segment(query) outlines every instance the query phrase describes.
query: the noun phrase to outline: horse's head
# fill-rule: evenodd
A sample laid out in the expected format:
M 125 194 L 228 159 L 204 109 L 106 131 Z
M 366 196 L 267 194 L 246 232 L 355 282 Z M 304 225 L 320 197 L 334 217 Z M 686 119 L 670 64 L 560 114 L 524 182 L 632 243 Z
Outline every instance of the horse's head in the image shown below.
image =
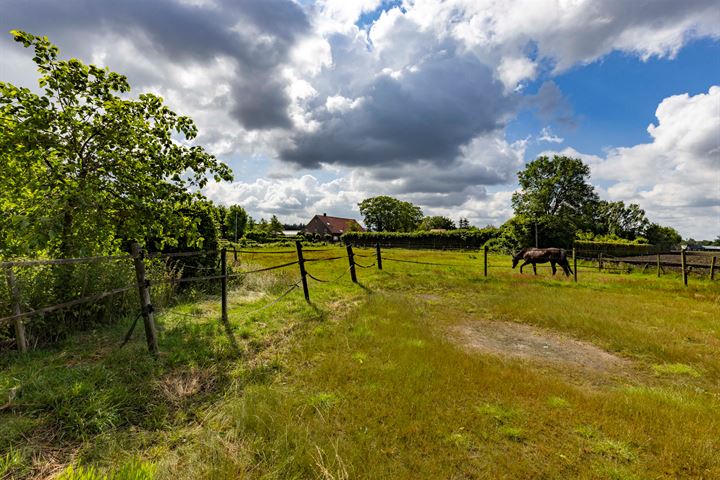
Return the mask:
M 512 263 L 512 268 L 514 269 L 522 258 L 525 252 L 525 249 L 522 249 L 518 252 L 513 254 Z

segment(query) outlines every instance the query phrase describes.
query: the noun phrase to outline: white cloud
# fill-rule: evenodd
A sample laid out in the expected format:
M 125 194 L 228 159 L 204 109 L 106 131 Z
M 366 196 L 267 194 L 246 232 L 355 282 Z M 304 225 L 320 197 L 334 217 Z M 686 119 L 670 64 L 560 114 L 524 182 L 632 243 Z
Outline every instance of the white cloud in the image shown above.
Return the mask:
M 553 133 L 550 127 L 544 127 L 541 131 L 539 136 L 538 141 L 553 143 L 560 143 L 564 142 L 564 139 L 558 136 Z
M 559 153 L 581 158 L 591 166 L 593 180 L 603 183 L 603 194 L 608 200 L 638 203 L 645 210 L 652 221 L 678 228 L 683 235 L 698 238 L 715 238 L 720 232 L 720 86 L 711 86 L 708 92 L 692 96 L 685 94 L 672 96 L 664 99 L 656 110 L 657 123 L 649 125 L 648 130 L 652 138 L 651 142 L 628 147 L 620 147 L 609 149 L 604 157 L 581 154 L 573 149 L 566 149 Z

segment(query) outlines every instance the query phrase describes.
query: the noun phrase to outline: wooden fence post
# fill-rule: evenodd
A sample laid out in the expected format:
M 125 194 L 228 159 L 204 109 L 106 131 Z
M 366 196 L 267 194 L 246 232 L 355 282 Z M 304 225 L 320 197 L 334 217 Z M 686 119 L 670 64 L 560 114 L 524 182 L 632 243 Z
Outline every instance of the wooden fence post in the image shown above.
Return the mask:
M 353 283 L 357 283 L 357 279 L 356 275 L 354 257 L 353 251 L 351 245 L 347 245 L 346 249 L 347 251 L 348 258 L 351 276 L 351 279 Z
M 484 276 L 487 277 L 488 275 L 488 252 L 489 248 L 486 244 L 484 247 Z
M 376 261 L 378 269 L 378 270 L 382 270 L 382 261 L 381 250 L 379 242 L 377 243 L 376 244 Z
M 599 261 L 598 268 L 599 266 L 599 271 L 602 271 L 603 265 L 603 254 L 601 251 L 599 254 Z
M 222 274 L 221 283 L 221 318 L 224 323 L 228 323 L 227 304 L 227 282 L 228 278 L 227 267 L 227 252 L 225 247 L 221 251 L 221 276 Z
M 234 256 L 234 264 L 237 264 L 238 258 L 237 254 L 237 250 L 234 246 L 233 248 Z
M 136 273 L 136 277 L 139 290 L 140 301 L 146 336 L 149 351 L 152 355 L 157 356 L 158 352 L 157 334 L 154 322 L 153 311 L 149 290 L 149 283 L 145 277 L 144 254 L 140 247 L 137 243 L 133 243 L 131 249 L 133 259 Z
M 302 245 L 300 241 L 296 241 L 296 245 L 302 284 L 305 298 L 308 303 L 310 303 L 310 299 L 309 292 L 306 275 L 307 275 L 304 264 L 304 260 L 302 250 Z
M 576 250 L 574 247 L 572 250 L 573 266 L 573 270 L 574 282 L 577 283 L 577 263 Z
M 684 248 L 682 248 L 681 251 L 681 263 L 683 282 L 686 287 L 688 284 L 687 272 L 686 267 L 686 252 Z
M 714 273 L 716 262 L 716 256 L 713 256 L 711 261 L 710 274 L 710 279 L 713 280 L 714 280 Z
M 657 277 L 659 278 L 661 274 L 661 265 L 660 254 L 657 254 Z
M 20 294 L 12 267 L 6 267 L 6 277 L 12 303 L 13 311 L 13 315 L 21 315 L 21 301 Z M 27 353 L 27 341 L 25 331 L 25 327 L 22 318 L 16 318 L 14 321 L 14 327 L 17 347 L 19 352 L 23 353 Z

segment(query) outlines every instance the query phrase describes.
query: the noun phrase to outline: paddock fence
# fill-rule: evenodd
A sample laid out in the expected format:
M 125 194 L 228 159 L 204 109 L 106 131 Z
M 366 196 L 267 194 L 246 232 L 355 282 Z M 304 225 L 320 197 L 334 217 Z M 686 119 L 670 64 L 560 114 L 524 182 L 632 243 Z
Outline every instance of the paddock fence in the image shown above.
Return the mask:
M 97 304 L 116 297 L 127 297 L 128 292 L 137 291 L 136 316 L 120 348 L 129 341 L 138 322 L 142 317 L 149 352 L 156 356 L 159 351 L 154 315 L 157 309 L 152 300 L 151 289 L 157 290 L 166 287 L 173 288 L 180 284 L 196 282 L 220 282 L 220 319 L 232 343 L 236 345 L 228 316 L 228 286 L 233 280 L 256 274 L 297 266 L 300 275 L 298 280 L 288 285 L 281 295 L 247 315 L 272 307 L 296 289 L 302 288 L 305 300 L 310 303 L 310 291 L 308 279 L 320 283 L 337 282 L 349 273 L 352 282 L 358 284 L 357 269 L 377 268 L 382 271 L 384 262 L 433 266 L 467 268 L 467 263 L 440 262 L 423 260 L 422 250 L 456 250 L 481 255 L 483 276 L 488 277 L 491 268 L 510 269 L 510 264 L 489 264 L 489 248 L 448 248 L 434 249 L 425 244 L 403 245 L 399 248 L 375 243 L 374 250 L 365 244 L 354 247 L 365 250 L 357 252 L 348 243 L 345 254 L 329 256 L 324 252 L 337 252 L 336 248 L 304 249 L 301 242 L 297 241 L 295 250 L 272 250 L 222 249 L 218 251 L 197 251 L 162 253 L 147 253 L 134 243 L 129 255 L 60 259 L 0 262 L 0 266 L 5 272 L 10 309 L 4 308 L 0 313 L 10 310 L 11 314 L 0 317 L 0 326 L 13 325 L 16 347 L 21 352 L 28 351 L 28 342 L 25 330 L 25 320 L 72 308 L 84 304 Z M 126 262 L 134 272 L 133 278 L 122 285 L 86 294 L 82 292 L 73 298 L 51 305 L 38 307 L 23 300 L 23 293 L 17 281 L 16 273 L 17 269 L 64 265 L 85 265 L 103 262 Z M 673 269 L 680 270 L 682 280 L 687 287 L 689 273 L 706 275 L 714 281 L 717 262 L 716 256 L 684 251 L 626 257 L 614 257 L 602 252 L 572 249 L 570 257 L 573 280 L 577 283 L 579 274 L 626 273 L 639 269 L 643 273 L 656 268 L 658 277 Z M 157 267 L 154 275 L 148 275 L 146 262 L 160 259 L 172 266 L 172 259 L 219 255 L 219 265 L 187 265 L 197 271 L 189 276 L 182 276 L 172 269 L 159 276 Z M 246 270 L 238 269 L 238 255 L 257 255 L 255 254 L 293 256 L 293 260 Z M 328 279 L 320 278 L 312 273 L 312 265 L 319 262 L 332 262 L 346 260 L 348 265 L 338 277 Z M 393 253 L 394 249 L 409 249 L 419 251 L 414 258 L 401 258 Z M 306 253 L 326 255 L 313 258 L 305 258 Z M 230 269 L 227 262 L 230 254 L 232 258 Z M 537 268 L 552 268 L 548 264 Z

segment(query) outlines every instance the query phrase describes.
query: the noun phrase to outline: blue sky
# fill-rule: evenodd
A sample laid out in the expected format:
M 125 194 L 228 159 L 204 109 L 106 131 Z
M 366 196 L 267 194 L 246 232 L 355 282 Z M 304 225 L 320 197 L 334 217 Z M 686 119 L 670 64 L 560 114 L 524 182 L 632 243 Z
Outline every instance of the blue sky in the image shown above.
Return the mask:
M 578 151 L 600 156 L 608 146 L 629 146 L 649 141 L 647 126 L 656 121 L 655 111 L 659 103 L 666 97 L 683 93 L 694 95 L 707 91 L 708 87 L 720 81 L 720 42 L 712 39 L 700 39 L 685 45 L 675 58 L 651 58 L 645 61 L 634 55 L 622 52 L 612 52 L 600 60 L 587 65 L 579 65 L 564 73 L 553 78 L 571 106 L 577 125 L 573 127 L 560 124 L 551 124 L 552 131 L 565 140 L 564 144 L 573 145 Z M 508 138 L 519 139 L 534 135 L 546 125 L 530 111 L 526 109 L 508 127 Z M 527 150 L 527 158 L 531 159 L 548 148 L 546 143 L 532 143 Z M 536 93 L 543 81 L 539 79 L 526 87 L 526 93 Z
M 426 214 L 468 218 L 474 225 L 501 224 L 513 215 L 510 199 L 517 188 L 516 173 L 540 153 L 572 155 L 590 165 L 592 181 L 603 199 L 640 204 L 652 221 L 677 228 L 684 237 L 715 238 L 720 232 L 720 10 L 716 0 L 669 1 L 449 0 L 153 0 L 98 1 L 4 0 L 0 32 L 18 28 L 47 36 L 61 48 L 61 55 L 108 67 L 127 76 L 135 94 L 148 91 L 161 95 L 171 108 L 194 119 L 200 132 L 196 142 L 229 164 L 235 173 L 234 183 L 210 184 L 203 192 L 219 204 L 241 204 L 256 218 L 276 215 L 286 222 L 305 222 L 317 212 L 359 218 L 357 203 L 373 195 L 390 195 L 418 204 Z M 7 36 L 0 36 L 0 75 L 2 80 L 36 89 L 37 74 L 26 52 Z

